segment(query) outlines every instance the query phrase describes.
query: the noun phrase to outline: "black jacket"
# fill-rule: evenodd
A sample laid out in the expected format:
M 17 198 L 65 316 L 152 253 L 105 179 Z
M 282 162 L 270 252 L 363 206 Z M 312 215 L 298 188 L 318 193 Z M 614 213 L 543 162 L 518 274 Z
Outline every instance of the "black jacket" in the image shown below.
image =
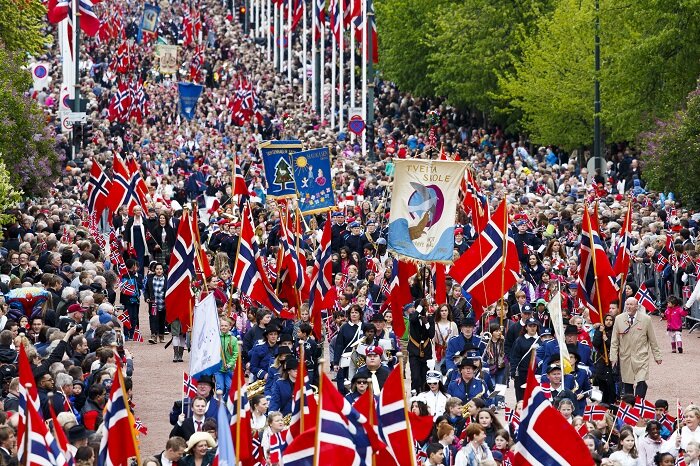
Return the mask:
M 409 331 L 408 354 L 413 357 L 417 357 L 426 360 L 432 359 L 432 340 L 435 335 L 435 325 L 433 316 L 422 317 L 416 312 L 409 315 Z

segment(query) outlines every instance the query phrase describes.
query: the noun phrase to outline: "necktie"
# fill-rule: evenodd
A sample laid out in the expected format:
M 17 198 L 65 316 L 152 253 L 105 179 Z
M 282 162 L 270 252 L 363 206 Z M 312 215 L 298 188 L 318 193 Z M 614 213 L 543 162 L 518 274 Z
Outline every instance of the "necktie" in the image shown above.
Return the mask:
M 195 421 L 197 425 L 196 431 L 199 432 L 203 431 L 202 430 L 202 422 L 200 421 Z
M 370 371 L 371 373 L 371 377 L 373 393 L 378 394 L 380 393 L 380 388 L 377 376 L 376 375 L 376 371 Z
M 629 326 L 632 327 L 634 323 L 634 316 L 630 316 L 629 319 Z
M 448 446 L 445 446 L 444 449 L 444 464 L 448 466 L 450 466 L 450 451 Z

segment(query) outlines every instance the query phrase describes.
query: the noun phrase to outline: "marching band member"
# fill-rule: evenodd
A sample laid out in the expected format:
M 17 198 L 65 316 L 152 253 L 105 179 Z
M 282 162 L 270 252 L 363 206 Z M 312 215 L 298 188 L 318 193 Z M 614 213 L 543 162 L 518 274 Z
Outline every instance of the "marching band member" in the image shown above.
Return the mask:
M 442 381 L 442 374 L 438 371 L 432 370 L 427 372 L 426 381 L 427 389 L 419 394 L 416 398 L 417 400 L 422 401 L 427 405 L 434 419 L 436 419 L 444 413 L 447 400 L 447 396 L 445 392 L 445 387 Z

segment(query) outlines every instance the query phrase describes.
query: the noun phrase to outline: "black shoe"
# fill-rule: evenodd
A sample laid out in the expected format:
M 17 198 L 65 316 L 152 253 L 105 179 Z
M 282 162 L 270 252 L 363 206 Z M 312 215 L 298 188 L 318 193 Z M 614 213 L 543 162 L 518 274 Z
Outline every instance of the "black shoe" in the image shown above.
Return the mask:
M 678 347 L 678 353 L 682 354 L 683 353 L 683 349 L 682 347 Z

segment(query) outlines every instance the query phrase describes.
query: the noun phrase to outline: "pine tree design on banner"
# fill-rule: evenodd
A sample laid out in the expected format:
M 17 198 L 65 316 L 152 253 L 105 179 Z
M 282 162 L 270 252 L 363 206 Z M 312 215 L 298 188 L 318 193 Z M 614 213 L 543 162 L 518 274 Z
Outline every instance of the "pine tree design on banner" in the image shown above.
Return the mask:
M 286 190 L 286 184 L 294 182 L 293 178 L 291 174 L 291 168 L 288 162 L 284 158 L 280 158 L 279 161 L 275 167 L 275 173 L 274 184 L 281 185 Z

